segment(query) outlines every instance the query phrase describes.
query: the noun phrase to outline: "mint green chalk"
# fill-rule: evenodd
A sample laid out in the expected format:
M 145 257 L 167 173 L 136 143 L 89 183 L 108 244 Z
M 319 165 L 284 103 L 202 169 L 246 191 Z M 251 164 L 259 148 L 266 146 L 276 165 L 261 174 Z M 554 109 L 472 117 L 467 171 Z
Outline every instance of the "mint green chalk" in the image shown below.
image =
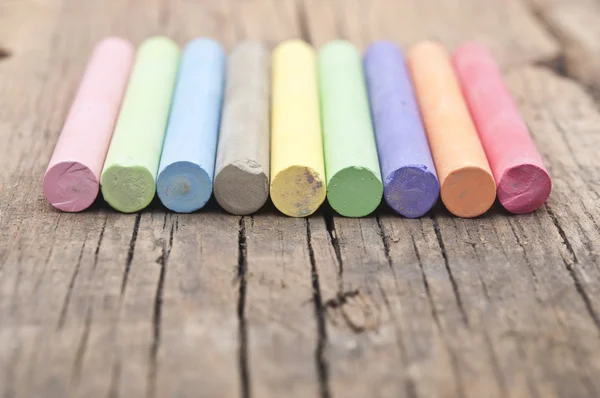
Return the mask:
M 126 213 L 139 212 L 150 204 L 155 195 L 156 179 L 177 72 L 179 60 L 179 48 L 173 41 L 164 37 L 154 37 L 143 42 L 138 50 L 132 74 L 117 122 L 101 177 L 101 188 L 104 199 L 116 210 Z
M 353 45 L 345 41 L 333 41 L 323 47 L 318 56 L 318 63 L 324 143 L 327 184 L 327 198 L 332 208 L 341 215 L 348 217 L 363 217 L 374 211 L 382 201 L 383 187 L 367 93 L 360 55 Z

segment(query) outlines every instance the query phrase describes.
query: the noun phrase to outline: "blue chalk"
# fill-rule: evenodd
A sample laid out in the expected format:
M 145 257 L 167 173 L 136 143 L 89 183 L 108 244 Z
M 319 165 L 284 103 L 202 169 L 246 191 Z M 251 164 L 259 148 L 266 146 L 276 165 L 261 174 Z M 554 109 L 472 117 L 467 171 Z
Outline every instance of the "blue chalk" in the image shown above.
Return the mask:
M 202 208 L 210 198 L 212 193 L 217 143 L 224 89 L 226 56 L 221 46 L 215 41 L 208 39 L 198 39 L 191 42 L 186 46 L 182 58 L 169 121 L 162 154 L 157 181 L 157 193 L 164 206 L 175 212 L 188 213 Z

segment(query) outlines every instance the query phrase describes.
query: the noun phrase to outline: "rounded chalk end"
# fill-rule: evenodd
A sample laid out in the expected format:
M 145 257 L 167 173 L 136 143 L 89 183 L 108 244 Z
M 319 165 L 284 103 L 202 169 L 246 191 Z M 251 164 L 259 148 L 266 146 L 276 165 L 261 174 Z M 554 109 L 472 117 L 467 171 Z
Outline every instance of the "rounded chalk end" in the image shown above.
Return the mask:
M 113 165 L 104 170 L 101 177 L 101 190 L 104 198 L 107 203 L 116 210 L 125 213 L 131 213 L 143 210 L 150 204 L 155 194 L 155 182 L 152 173 L 144 167 L 136 166 L 129 167 L 118 165 Z
M 335 211 L 341 215 L 347 217 L 364 217 L 375 211 L 381 202 L 383 195 L 383 185 L 378 174 L 366 168 L 356 167 L 348 167 L 336 173 L 330 180 L 328 184 L 327 194 L 328 202 Z
M 496 185 L 493 177 L 489 171 L 479 167 L 470 166 L 456 170 L 446 177 L 441 186 L 441 197 L 444 204 L 451 213 L 459 217 L 466 218 L 472 218 L 480 216 L 489 210 L 495 201 L 496 193 Z
M 270 190 L 271 198 L 276 208 L 284 214 L 291 217 L 303 217 L 311 215 L 319 208 L 326 198 L 326 186 L 323 176 L 310 167 L 300 166 L 293 166 L 283 170 L 276 175 L 271 182 Z
M 341 51 L 347 51 L 358 52 L 354 44 L 348 40 L 340 39 L 336 39 L 328 42 L 323 45 L 320 51 L 323 52 L 336 51 L 334 50 Z
M 269 196 L 269 180 L 262 168 L 257 162 L 249 160 L 242 160 L 229 165 L 225 167 L 216 175 L 214 185 L 214 191 L 215 197 L 220 206 L 226 211 L 235 215 L 248 215 L 256 212 L 265 204 Z
M 551 179 L 546 170 L 538 166 L 530 164 L 523 164 L 511 168 L 505 171 L 498 184 L 498 198 L 503 207 L 511 213 L 520 214 L 530 213 L 536 210 L 544 204 L 550 195 L 552 188 L 552 184 Z
M 187 43 L 183 51 L 188 51 L 196 49 L 203 51 L 212 52 L 220 57 L 224 58 L 226 55 L 224 50 L 221 44 L 217 41 L 213 39 L 209 38 L 197 38 Z
M 168 53 L 179 53 L 179 47 L 177 43 L 171 39 L 165 36 L 154 36 L 144 40 L 140 45 L 138 49 L 138 53 L 146 51 L 150 48 L 158 48 Z
M 196 164 L 184 161 L 169 164 L 159 175 L 157 179 L 157 192 L 160 199 L 164 206 L 173 211 L 180 213 L 190 213 L 200 209 L 208 202 L 212 193 L 212 179 L 205 170 Z
M 425 166 L 417 165 L 400 168 L 389 174 L 385 181 L 384 194 L 385 200 L 392 209 L 398 213 L 408 218 L 417 218 L 426 214 L 436 203 L 439 197 L 440 191 L 440 186 L 436 175 Z
M 43 180 L 43 189 L 44 195 L 51 205 L 60 210 L 66 212 L 79 212 L 84 210 L 91 206 L 97 197 L 99 190 L 99 183 L 96 177 L 90 168 L 79 162 L 60 162 L 50 168 L 46 173 Z
M 445 46 L 441 43 L 437 41 L 433 40 L 424 40 L 417 43 L 410 47 L 407 53 L 408 58 L 418 58 L 422 57 L 427 58 L 431 54 L 444 54 L 444 56 L 449 56 L 449 52 Z
M 365 51 L 364 58 L 370 58 L 374 56 L 378 56 L 380 54 L 397 53 L 401 53 L 401 49 L 397 44 L 392 41 L 386 40 L 379 40 L 371 43 Z
M 103 39 L 97 44 L 96 48 L 100 49 L 101 48 L 105 47 L 109 48 L 113 50 L 117 50 L 126 53 L 133 54 L 135 51 L 135 46 L 127 39 L 116 36 L 111 36 Z
M 273 58 L 281 57 L 286 58 L 288 54 L 303 53 L 308 53 L 311 57 L 315 56 L 315 51 L 313 47 L 307 42 L 300 39 L 291 39 L 282 42 L 275 47 L 273 51 Z

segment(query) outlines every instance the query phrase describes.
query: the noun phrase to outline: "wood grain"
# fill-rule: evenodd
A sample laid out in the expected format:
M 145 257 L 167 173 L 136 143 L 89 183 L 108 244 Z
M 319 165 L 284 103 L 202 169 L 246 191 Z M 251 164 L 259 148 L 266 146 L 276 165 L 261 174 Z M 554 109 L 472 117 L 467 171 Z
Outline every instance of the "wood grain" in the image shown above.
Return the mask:
M 379 0 L 302 0 L 309 28 L 309 37 L 316 46 L 320 47 L 327 41 L 338 38 L 348 39 L 364 50 L 374 40 L 393 40 L 405 48 L 423 39 L 437 40 L 452 49 L 465 41 L 478 41 L 488 46 L 503 67 L 508 67 L 534 61 L 551 61 L 558 55 L 559 49 L 552 37 L 537 21 L 525 4 L 520 0 L 507 0 L 500 2 L 491 2 L 475 0 L 399 0 L 395 1 Z
M 600 393 L 600 277 L 598 241 L 600 237 L 599 182 L 600 114 L 594 101 L 577 81 L 562 77 L 543 65 L 554 66 L 569 42 L 554 39 L 524 3 L 513 0 L 498 4 L 462 0 L 463 13 L 454 10 L 458 0 L 404 0 L 395 3 L 378 0 L 173 0 L 84 1 L 76 0 L 0 0 L 0 210 L 0 396 L 5 397 L 323 397 L 597 397 Z M 507 81 L 554 179 L 555 188 L 547 205 L 529 216 L 510 216 L 497 205 L 487 216 L 474 220 L 458 220 L 438 206 L 430 216 L 417 220 L 400 219 L 384 206 L 369 218 L 354 220 L 335 216 L 327 206 L 307 220 L 284 218 L 269 205 L 253 217 L 228 216 L 212 202 L 201 213 L 186 215 L 167 214 L 157 203 L 138 215 L 117 215 L 100 201 L 83 214 L 60 214 L 43 200 L 40 180 L 94 42 L 108 34 L 123 35 L 138 43 L 148 35 L 168 34 L 182 44 L 196 36 L 212 36 L 230 48 L 238 39 L 263 39 L 271 46 L 284 39 L 299 37 L 319 45 L 332 38 L 347 37 L 362 47 L 375 38 L 390 38 L 404 45 L 424 37 L 436 37 L 450 47 L 465 39 L 480 39 L 489 44 L 505 68 Z M 568 61 L 577 66 L 586 59 L 576 57 Z
M 597 22 L 600 17 L 600 3 L 593 0 L 525 0 L 540 18 L 540 22 L 546 26 L 549 32 L 555 36 L 557 41 L 561 44 L 561 53 L 557 63 L 553 65 L 559 72 L 573 77 L 590 89 L 597 99 L 600 94 L 600 44 L 597 39 L 600 34 L 600 26 Z

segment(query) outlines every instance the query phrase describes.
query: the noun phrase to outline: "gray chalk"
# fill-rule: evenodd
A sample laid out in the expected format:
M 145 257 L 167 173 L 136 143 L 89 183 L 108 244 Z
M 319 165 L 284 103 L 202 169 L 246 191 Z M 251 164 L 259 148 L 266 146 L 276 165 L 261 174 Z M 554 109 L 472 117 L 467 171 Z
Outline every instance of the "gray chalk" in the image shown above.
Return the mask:
M 229 57 L 227 68 L 227 80 L 216 163 L 216 176 L 214 182 L 214 194 L 220 206 L 228 212 L 237 215 L 246 215 L 258 211 L 266 202 L 269 194 L 270 148 L 269 94 L 270 90 L 270 55 L 262 43 L 249 41 L 236 46 Z

